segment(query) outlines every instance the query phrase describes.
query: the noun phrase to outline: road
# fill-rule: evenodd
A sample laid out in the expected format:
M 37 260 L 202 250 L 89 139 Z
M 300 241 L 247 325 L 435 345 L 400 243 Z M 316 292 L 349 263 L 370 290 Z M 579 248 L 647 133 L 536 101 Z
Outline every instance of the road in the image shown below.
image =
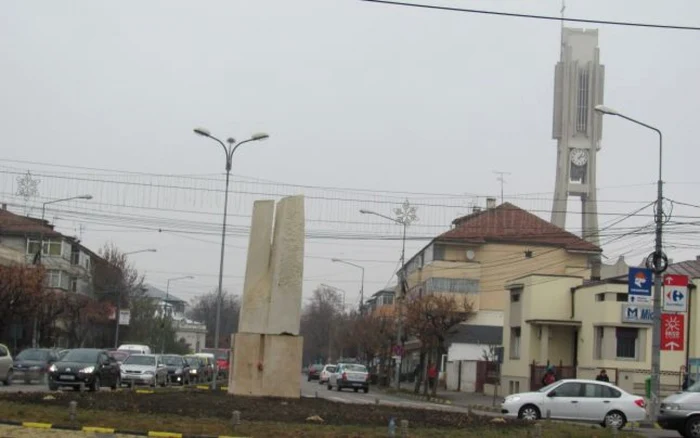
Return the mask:
M 350 390 L 344 390 L 340 392 L 336 390 L 329 391 L 325 385 L 321 385 L 316 381 L 307 382 L 306 376 L 301 376 L 301 392 L 303 397 L 317 397 L 343 403 L 366 404 L 376 404 L 378 399 L 380 404 L 419 409 L 434 409 L 455 412 L 466 413 L 467 408 L 463 407 L 439 404 L 416 400 L 407 399 L 384 393 L 373 388 L 366 394 L 362 392 L 356 393 Z M 22 383 L 14 383 L 10 386 L 0 386 L 0 393 L 5 392 L 47 392 L 48 388 L 45 384 L 34 383 L 29 385 Z M 676 438 L 680 436 L 676 432 L 670 431 L 639 429 L 639 433 L 648 438 Z M 483 412 L 478 414 L 493 416 L 498 416 L 498 414 Z M 102 388 L 108 392 L 109 388 Z
M 465 413 L 467 412 L 467 408 L 463 407 L 438 404 L 417 400 L 411 400 L 387 394 L 381 391 L 371 391 L 367 394 L 360 392 L 356 393 L 350 390 L 343 390 L 341 393 L 336 390 L 329 391 L 325 385 L 320 385 L 316 380 L 309 382 L 304 375 L 301 382 L 302 397 L 318 397 L 334 401 L 346 403 L 367 404 L 374 404 L 378 398 L 380 404 L 422 409 L 434 409 Z M 673 431 L 668 431 L 648 429 L 637 429 L 636 432 L 645 437 L 652 438 L 680 438 L 679 434 Z M 477 414 L 498 417 L 498 414 L 487 412 L 479 412 L 473 411 Z

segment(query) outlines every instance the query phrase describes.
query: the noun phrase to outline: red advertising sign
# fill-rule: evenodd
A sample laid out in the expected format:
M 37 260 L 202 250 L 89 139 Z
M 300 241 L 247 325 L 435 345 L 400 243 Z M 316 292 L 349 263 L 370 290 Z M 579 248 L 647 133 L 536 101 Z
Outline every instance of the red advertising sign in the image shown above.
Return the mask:
M 677 314 L 661 313 L 661 351 L 684 351 L 685 337 L 685 314 Z

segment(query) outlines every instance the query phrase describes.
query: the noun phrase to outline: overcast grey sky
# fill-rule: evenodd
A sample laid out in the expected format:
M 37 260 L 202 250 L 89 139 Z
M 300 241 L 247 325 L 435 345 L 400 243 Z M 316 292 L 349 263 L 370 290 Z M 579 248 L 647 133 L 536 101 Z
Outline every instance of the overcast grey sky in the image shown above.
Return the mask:
M 20 212 L 22 200 L 16 196 L 16 177 L 30 169 L 41 181 L 34 205 L 59 197 L 90 192 L 95 198 L 87 203 L 56 204 L 47 215 L 63 233 L 81 235 L 85 244 L 95 250 L 109 239 L 125 251 L 156 247 L 158 254 L 138 254 L 131 258 L 152 284 L 164 288 L 168 278 L 192 274 L 197 279 L 172 284 L 172 292 L 186 299 L 216 287 L 219 254 L 217 229 L 223 205 L 224 154 L 213 141 L 193 135 L 192 128 L 203 125 L 223 139 L 232 136 L 240 140 L 259 130 L 272 135 L 267 142 L 242 146 L 234 158 L 231 209 L 233 230 L 227 251 L 225 289 L 241 293 L 251 201 L 299 193 L 307 194 L 308 231 L 305 294 L 323 282 L 348 290 L 348 302 L 356 302 L 360 271 L 330 262 L 330 257 L 350 258 L 365 266 L 367 295 L 390 282 L 400 252 L 400 240 L 357 240 L 361 237 L 400 237 L 399 227 L 359 215 L 360 207 L 388 214 L 406 197 L 418 206 L 419 223 L 409 231 L 412 237 L 429 237 L 447 229 L 452 218 L 467 212 L 470 204 L 500 191 L 494 170 L 508 171 L 505 199 L 549 219 L 555 172 L 556 142 L 551 139 L 553 71 L 559 56 L 560 23 L 385 6 L 352 0 L 109 1 L 1 0 L 0 5 L 0 195 Z M 700 32 L 598 26 L 602 62 L 606 66 L 605 103 L 664 131 L 666 196 L 677 201 L 699 205 L 697 166 L 700 160 L 695 129 L 699 119 Z M 657 140 L 653 133 L 619 119 L 605 118 L 598 173 L 600 223 L 604 225 L 654 199 L 657 162 Z M 700 26 L 700 3 L 695 0 L 650 1 L 568 0 L 566 16 Z M 552 0 L 441 1 L 433 4 L 558 16 L 561 2 Z M 677 260 L 700 254 L 697 226 L 685 225 L 668 239 L 670 256 Z M 653 235 L 623 238 L 604 249 L 611 260 L 623 253 L 634 262 L 652 250 Z M 676 205 L 673 211 L 676 221 L 697 222 L 700 209 Z M 641 216 L 619 226 L 640 226 L 652 220 Z M 568 228 L 578 233 L 581 219 L 570 214 Z M 416 239 L 408 244 L 410 255 L 427 242 Z

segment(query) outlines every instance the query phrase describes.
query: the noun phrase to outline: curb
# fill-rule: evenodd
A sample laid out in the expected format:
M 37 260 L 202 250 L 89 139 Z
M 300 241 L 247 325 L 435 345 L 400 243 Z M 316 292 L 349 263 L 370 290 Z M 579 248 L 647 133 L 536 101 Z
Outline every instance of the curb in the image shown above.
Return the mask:
M 474 404 L 469 404 L 471 405 L 466 405 L 467 408 L 482 411 L 496 413 L 501 413 L 501 409 L 493 406 L 480 405 Z
M 85 433 L 112 434 L 119 434 L 151 437 L 158 438 L 244 438 L 240 437 L 227 435 L 192 435 L 174 432 L 162 431 L 138 431 L 117 429 L 97 426 L 73 426 L 39 422 L 24 422 L 8 420 L 0 420 L 0 425 L 16 426 L 34 429 L 50 429 L 59 430 L 80 431 Z
M 400 398 L 407 398 L 425 401 L 438 404 L 442 404 L 451 405 L 453 404 L 451 400 L 437 397 L 426 396 L 418 394 L 401 392 L 389 392 L 385 391 L 386 394 L 399 397 Z

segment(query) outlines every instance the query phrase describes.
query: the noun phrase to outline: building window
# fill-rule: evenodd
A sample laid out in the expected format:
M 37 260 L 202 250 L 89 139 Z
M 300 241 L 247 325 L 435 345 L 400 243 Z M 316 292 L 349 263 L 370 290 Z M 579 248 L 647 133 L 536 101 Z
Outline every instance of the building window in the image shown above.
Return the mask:
M 510 359 L 519 359 L 520 357 L 521 332 L 521 327 L 511 327 L 510 351 Z
M 52 288 L 62 288 L 61 279 L 61 271 L 57 270 L 48 270 L 46 273 L 46 281 L 47 287 Z
M 638 359 L 638 344 L 639 328 L 616 327 L 616 332 L 617 344 L 616 349 L 617 353 L 616 355 L 618 359 Z
M 603 355 L 604 333 L 604 327 L 596 326 L 594 329 L 594 359 L 599 359 L 597 360 L 603 359 Z
M 616 296 L 616 301 L 619 302 L 628 302 L 628 294 L 626 293 L 617 293 Z
M 519 302 L 521 297 L 521 293 L 518 289 L 518 291 L 511 291 L 510 298 L 511 298 L 511 302 Z
M 42 256 L 62 256 L 62 241 L 60 240 L 45 239 L 43 242 Z M 41 240 L 28 240 L 27 245 L 27 254 L 36 254 L 38 251 L 41 244 Z
M 588 124 L 589 90 L 590 74 L 588 69 L 580 69 L 578 76 L 578 90 L 576 126 L 576 132 L 581 133 L 587 133 Z
M 441 245 L 434 245 L 433 250 L 433 260 L 445 260 L 445 246 Z
M 479 293 L 479 281 L 470 279 L 458 278 L 444 278 L 434 277 L 427 279 L 425 289 L 428 294 L 437 292 L 460 293 Z
M 605 301 L 605 293 L 599 293 L 595 295 L 595 299 L 598 303 L 599 302 Z
M 78 278 L 76 277 L 71 277 L 70 282 L 70 291 L 73 292 L 77 292 L 78 290 Z

